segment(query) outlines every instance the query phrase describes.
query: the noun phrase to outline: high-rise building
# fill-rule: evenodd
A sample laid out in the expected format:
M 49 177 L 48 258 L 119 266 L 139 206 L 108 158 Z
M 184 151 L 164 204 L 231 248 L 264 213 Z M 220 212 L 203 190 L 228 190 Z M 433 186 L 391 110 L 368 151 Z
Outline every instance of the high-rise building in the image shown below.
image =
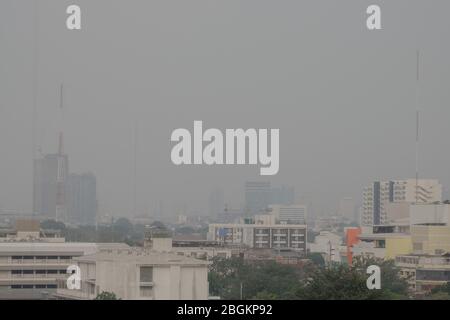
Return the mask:
M 96 223 L 97 209 L 96 181 L 96 177 L 91 173 L 84 173 L 82 174 L 70 174 L 68 181 L 68 222 L 83 225 L 93 225 Z
M 282 185 L 283 186 L 277 187 L 272 187 L 271 190 L 270 200 L 270 204 L 277 205 L 290 205 L 294 204 L 295 200 L 295 191 L 294 187 Z
M 67 187 L 67 179 L 64 178 L 68 176 L 68 156 L 64 154 L 48 154 L 41 158 L 34 160 L 34 173 L 33 196 L 33 213 L 37 214 L 49 219 L 53 219 L 65 221 L 66 217 L 66 210 L 65 206 L 67 195 L 66 191 Z
M 254 181 L 247 181 L 245 184 L 245 203 L 246 207 L 245 210 L 248 215 L 256 214 L 267 208 L 270 203 L 271 187 L 270 182 L 266 181 L 260 181 L 262 182 Z
M 386 209 L 388 203 L 399 203 L 403 202 L 412 203 L 430 203 L 442 200 L 442 186 L 438 180 L 432 179 L 408 179 L 404 180 L 376 181 L 364 188 L 363 197 L 363 204 L 361 220 L 361 226 L 365 226 L 369 227 L 375 225 L 380 225 L 388 223 L 387 213 Z

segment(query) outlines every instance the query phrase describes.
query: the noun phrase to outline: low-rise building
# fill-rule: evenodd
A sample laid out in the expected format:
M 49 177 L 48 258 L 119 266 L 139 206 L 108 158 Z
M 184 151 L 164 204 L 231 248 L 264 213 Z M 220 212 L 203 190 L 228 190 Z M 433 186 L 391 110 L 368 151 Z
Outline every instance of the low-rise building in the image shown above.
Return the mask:
M 209 224 L 208 240 L 217 241 L 229 245 L 241 245 L 253 248 L 267 249 L 276 248 L 288 248 L 300 251 L 306 254 L 307 225 L 270 223 L 270 224 L 241 223 L 237 224 Z
M 414 253 L 423 254 L 442 254 L 450 251 L 450 226 L 443 224 L 433 224 L 415 225 L 411 226 L 411 233 L 413 249 Z
M 396 257 L 395 264 L 400 270 L 400 275 L 408 281 L 411 290 L 418 294 L 423 294 L 427 293 L 436 287 L 444 285 L 450 281 L 450 254 L 439 255 L 412 254 L 410 255 L 400 255 Z
M 45 299 L 51 297 L 51 294 L 56 291 L 58 279 L 66 280 L 68 276 L 67 268 L 74 263 L 74 258 L 114 248 L 127 248 L 127 244 L 107 244 L 85 243 L 55 242 L 45 242 L 45 238 L 37 241 L 0 242 L 0 299 Z
M 65 286 L 65 282 L 61 281 L 56 296 L 62 299 L 93 299 L 102 292 L 110 292 L 115 294 L 117 298 L 127 300 L 204 300 L 208 299 L 208 282 L 207 275 L 209 262 L 201 260 L 178 255 L 173 253 L 141 249 L 128 249 L 126 250 L 113 250 L 85 256 L 74 259 L 81 272 L 80 289 L 70 290 Z
M 32 219 L 17 219 L 13 228 L 2 230 L 0 238 L 0 299 L 44 299 L 51 298 L 53 293 L 56 292 L 58 280 L 66 280 L 68 276 L 67 268 L 74 263 L 74 258 L 107 250 L 129 248 L 127 244 L 116 243 L 100 244 L 96 243 L 66 242 L 64 238 L 58 236 L 58 232 L 53 231 L 41 230 L 39 221 Z
M 359 242 L 353 244 L 351 251 L 352 257 L 361 256 L 365 256 L 383 259 L 393 259 L 398 255 L 411 253 L 413 249 L 411 236 L 410 234 L 401 232 L 392 226 L 387 226 L 384 228 L 380 228 L 374 227 L 374 233 L 362 233 L 358 235 Z

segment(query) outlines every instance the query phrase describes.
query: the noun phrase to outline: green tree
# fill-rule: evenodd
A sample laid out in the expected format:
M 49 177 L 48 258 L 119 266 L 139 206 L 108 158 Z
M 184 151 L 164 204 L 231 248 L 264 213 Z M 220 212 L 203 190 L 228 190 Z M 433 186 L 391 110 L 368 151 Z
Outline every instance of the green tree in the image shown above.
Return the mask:
M 297 298 L 308 300 L 371 300 L 380 299 L 384 300 L 401 299 L 407 299 L 408 295 L 406 281 L 398 276 L 398 272 L 391 261 L 384 261 L 362 258 L 364 259 L 356 259 L 355 263 L 351 266 L 339 264 L 332 265 L 327 268 L 316 268 L 302 284 L 296 293 Z M 380 265 L 381 275 L 381 289 L 369 290 L 366 284 L 368 276 L 366 273 L 367 266 L 375 264 Z
M 325 261 L 321 253 L 315 252 L 311 253 L 310 252 L 307 256 L 307 258 L 311 260 L 316 266 L 320 267 L 324 267 L 325 265 Z
M 103 291 L 99 294 L 98 294 L 94 300 L 118 300 L 115 294 L 116 293 Z
M 274 299 L 294 299 L 296 290 L 300 284 L 300 279 L 302 276 L 302 271 L 292 266 L 280 264 L 273 261 L 254 261 L 250 262 L 240 258 L 233 258 L 227 259 L 219 258 L 215 258 L 212 265 L 210 266 L 209 279 L 211 293 L 225 299 L 240 299 L 242 294 L 242 299 L 261 299 L 262 297 Z
M 448 281 L 446 284 L 433 288 L 429 294 L 425 296 L 425 299 L 430 300 L 450 300 L 450 284 Z
M 133 230 L 133 224 L 126 218 L 119 218 L 114 224 L 114 231 L 122 235 L 130 234 Z
M 372 265 L 376 265 L 380 267 L 381 275 L 381 286 L 383 290 L 390 291 L 393 295 L 408 296 L 408 286 L 407 279 L 399 277 L 398 270 L 395 266 L 395 262 L 392 260 L 387 260 L 376 258 L 370 257 L 358 256 L 353 259 L 353 267 L 361 272 L 365 272 L 368 266 Z
M 61 222 L 58 222 L 54 220 L 46 220 L 41 222 L 40 227 L 43 229 L 53 230 L 57 230 L 64 231 L 66 228 L 65 224 Z

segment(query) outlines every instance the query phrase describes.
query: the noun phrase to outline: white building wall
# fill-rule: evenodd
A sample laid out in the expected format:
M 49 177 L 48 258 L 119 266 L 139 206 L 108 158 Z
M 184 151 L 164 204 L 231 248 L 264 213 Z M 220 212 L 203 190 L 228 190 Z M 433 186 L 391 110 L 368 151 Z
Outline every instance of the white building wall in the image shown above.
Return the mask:
M 170 299 L 171 295 L 171 269 L 169 265 L 164 267 L 154 267 L 153 272 L 154 291 L 153 293 L 156 300 L 165 300 Z
M 449 224 L 450 220 L 450 204 L 412 204 L 410 207 L 410 223 L 411 225 L 427 223 L 442 223 Z

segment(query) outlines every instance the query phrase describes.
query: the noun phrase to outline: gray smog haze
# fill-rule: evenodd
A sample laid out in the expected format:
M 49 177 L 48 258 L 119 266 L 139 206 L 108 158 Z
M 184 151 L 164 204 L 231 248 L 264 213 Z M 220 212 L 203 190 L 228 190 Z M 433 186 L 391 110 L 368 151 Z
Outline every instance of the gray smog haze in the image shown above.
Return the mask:
M 420 176 L 426 178 L 438 178 L 445 187 L 450 186 L 450 102 L 450 82 L 449 1 L 313 0 L 95 0 L 39 0 L 37 31 L 32 0 L 1 0 L 0 5 L 0 207 L 30 211 L 32 202 L 32 126 L 34 62 L 37 61 L 37 103 L 36 142 L 44 154 L 57 151 L 59 85 L 64 82 L 65 98 L 64 118 L 65 150 L 70 158 L 70 171 L 75 172 L 92 171 L 97 176 L 100 211 L 127 216 L 133 207 L 133 134 L 136 123 L 138 135 L 137 166 L 137 212 L 152 211 L 160 200 L 165 204 L 165 212 L 175 214 L 184 208 L 205 213 L 209 192 L 215 187 L 223 187 L 227 204 L 238 207 L 243 201 L 243 185 L 246 180 L 269 180 L 275 185 L 295 185 L 297 197 L 311 199 L 316 212 L 328 212 L 335 208 L 340 198 L 350 196 L 359 202 L 363 186 L 377 178 L 414 178 L 415 171 L 416 49 L 421 51 L 420 107 L 421 111 Z M 280 128 L 280 172 L 274 177 L 260 177 L 258 166 L 174 166 L 170 159 L 170 133 L 178 127 L 192 130 L 193 120 L 203 120 L 205 128 Z M 66 6 L 77 3 L 82 8 L 82 31 L 66 30 Z M 376 2 L 382 9 L 382 30 L 370 31 L 366 28 L 366 8 Z M 34 39 L 37 34 L 37 52 Z

